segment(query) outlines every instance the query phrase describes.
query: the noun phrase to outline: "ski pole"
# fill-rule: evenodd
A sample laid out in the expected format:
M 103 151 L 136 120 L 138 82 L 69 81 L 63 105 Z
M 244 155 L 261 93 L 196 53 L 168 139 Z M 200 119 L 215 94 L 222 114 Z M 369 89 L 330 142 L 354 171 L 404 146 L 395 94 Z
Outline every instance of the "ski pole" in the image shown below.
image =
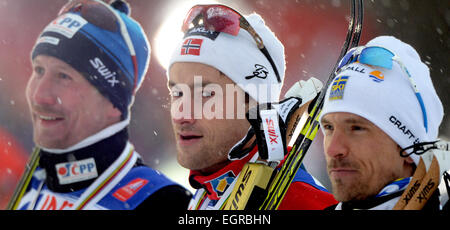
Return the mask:
M 318 119 L 320 115 L 324 100 L 325 93 L 335 76 L 337 67 L 340 60 L 345 54 L 349 48 L 349 46 L 354 47 L 358 45 L 362 29 L 363 13 L 363 5 L 362 0 L 359 0 L 358 18 L 356 19 L 355 9 L 356 7 L 356 0 L 352 0 L 351 10 L 352 18 L 350 21 L 346 39 L 337 62 L 325 86 L 319 96 L 309 116 L 307 121 L 287 157 L 286 160 L 281 169 L 271 183 L 267 196 L 260 208 L 263 209 L 273 210 L 278 208 L 291 183 L 293 178 L 298 170 L 307 151 L 317 133 L 319 127 L 319 123 Z M 355 26 L 355 20 L 356 22 L 356 29 Z
M 15 189 L 13 194 L 7 206 L 8 211 L 9 210 L 13 210 L 17 209 L 21 199 L 23 196 L 26 190 L 35 170 L 39 163 L 39 155 L 40 149 L 37 147 L 35 147 L 26 165 L 25 170 L 18 184 Z

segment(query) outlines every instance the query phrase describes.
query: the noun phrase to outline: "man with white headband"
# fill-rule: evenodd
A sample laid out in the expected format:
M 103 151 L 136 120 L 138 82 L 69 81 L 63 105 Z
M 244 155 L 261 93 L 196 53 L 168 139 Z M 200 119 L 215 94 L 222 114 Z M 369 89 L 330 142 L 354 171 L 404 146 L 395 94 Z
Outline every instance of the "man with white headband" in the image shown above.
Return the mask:
M 139 23 L 129 16 L 130 9 L 127 3 L 117 0 L 108 5 L 100 1 L 71 1 L 64 6 L 57 17 L 41 33 L 31 53 L 33 71 L 26 88 L 26 95 L 32 119 L 34 141 L 39 149 L 39 160 L 32 168 L 30 181 L 25 185 L 12 209 L 45 210 L 76 210 L 87 209 L 104 210 L 161 209 L 185 209 L 190 199 L 190 194 L 186 189 L 172 181 L 157 171 L 147 167 L 129 140 L 128 127 L 130 120 L 130 109 L 134 101 L 135 93 L 145 78 L 150 57 L 150 47 L 145 33 Z
M 443 118 L 443 106 L 433 86 L 428 67 L 421 61 L 417 52 L 409 45 L 391 36 L 380 36 L 368 42 L 366 46 L 352 49 L 342 60 L 337 75 L 328 89 L 320 120 L 324 138 L 324 147 L 328 171 L 334 196 L 340 203 L 332 208 L 345 210 L 358 209 L 393 209 L 411 180 L 420 159 L 415 151 L 421 144 L 437 141 L 439 126 Z M 437 190 L 430 198 L 423 209 L 432 210 L 439 210 L 439 194 Z
M 182 166 L 190 170 L 189 183 L 197 190 L 188 209 L 222 209 L 235 185 L 237 178 L 246 163 L 257 161 L 263 149 L 255 143 L 255 132 L 258 136 L 259 123 L 251 126 L 244 114 L 253 106 L 273 102 L 278 102 L 285 71 L 284 47 L 274 34 L 265 24 L 262 18 L 255 13 L 245 17 L 228 7 L 221 5 L 196 5 L 190 11 L 183 26 L 184 38 L 176 47 L 168 68 L 168 83 L 171 93 L 172 122 L 178 150 L 177 160 Z M 322 209 L 336 202 L 328 192 L 302 167 L 295 178 L 279 208 L 282 209 Z M 274 125 L 269 128 L 273 133 L 265 140 L 281 145 L 279 161 L 283 159 L 284 145 L 284 133 L 276 133 L 280 126 Z M 291 99 L 293 108 L 309 101 L 308 100 Z M 203 25 L 197 22 L 203 20 Z

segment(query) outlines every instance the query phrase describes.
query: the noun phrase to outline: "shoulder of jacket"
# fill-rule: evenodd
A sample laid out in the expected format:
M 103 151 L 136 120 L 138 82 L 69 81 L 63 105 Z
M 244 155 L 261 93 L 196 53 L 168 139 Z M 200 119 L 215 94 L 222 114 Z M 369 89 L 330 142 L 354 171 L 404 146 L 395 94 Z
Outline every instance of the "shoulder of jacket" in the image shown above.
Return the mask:
M 299 168 L 295 176 L 294 177 L 292 182 L 302 182 L 310 185 L 322 191 L 327 192 L 329 191 L 322 185 L 322 184 L 303 168 Z
M 172 185 L 176 185 L 176 183 L 169 179 L 164 175 L 156 170 L 146 166 L 138 166 L 132 168 L 122 180 L 112 189 L 110 193 L 103 198 L 99 203 L 104 205 L 111 209 L 127 209 L 131 210 L 134 209 L 145 200 L 162 188 Z

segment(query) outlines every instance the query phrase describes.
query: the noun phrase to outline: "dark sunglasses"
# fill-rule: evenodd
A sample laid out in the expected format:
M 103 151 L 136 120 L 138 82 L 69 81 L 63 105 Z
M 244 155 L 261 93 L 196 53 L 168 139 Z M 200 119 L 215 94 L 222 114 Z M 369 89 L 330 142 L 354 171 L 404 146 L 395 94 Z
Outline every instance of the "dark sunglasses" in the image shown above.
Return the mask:
M 352 63 L 357 62 L 364 64 L 390 69 L 392 68 L 394 62 L 398 63 L 403 71 L 407 76 L 409 81 L 418 101 L 422 111 L 423 117 L 423 123 L 426 130 L 428 132 L 427 114 L 423 100 L 421 95 L 417 87 L 408 70 L 399 57 L 389 50 L 385 48 L 376 46 L 371 46 L 367 47 L 363 46 L 352 48 L 342 59 L 339 64 L 336 72 L 339 72 L 343 67 Z

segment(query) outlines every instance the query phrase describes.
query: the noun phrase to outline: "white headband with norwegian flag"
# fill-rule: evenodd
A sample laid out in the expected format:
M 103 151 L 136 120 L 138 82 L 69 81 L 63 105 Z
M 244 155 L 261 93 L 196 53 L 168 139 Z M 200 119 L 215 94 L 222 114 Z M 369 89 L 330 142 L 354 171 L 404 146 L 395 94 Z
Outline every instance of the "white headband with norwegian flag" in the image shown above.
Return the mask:
M 192 62 L 205 64 L 214 67 L 223 73 L 233 81 L 253 98 L 260 103 L 273 102 L 278 101 L 282 86 L 282 82 L 278 82 L 274 71 L 270 63 L 264 55 L 258 48 L 256 43 L 251 35 L 246 30 L 241 29 L 238 35 L 234 36 L 226 33 L 220 33 L 208 31 L 201 28 L 188 31 L 187 36 L 180 42 L 172 56 L 168 68 L 167 75 L 170 80 L 169 72 L 171 65 L 178 62 Z M 262 39 L 265 46 L 273 60 L 279 72 L 282 81 L 284 80 L 285 62 L 284 47 L 274 34 L 265 24 L 262 18 L 258 14 L 254 13 L 246 17 L 246 18 Z

